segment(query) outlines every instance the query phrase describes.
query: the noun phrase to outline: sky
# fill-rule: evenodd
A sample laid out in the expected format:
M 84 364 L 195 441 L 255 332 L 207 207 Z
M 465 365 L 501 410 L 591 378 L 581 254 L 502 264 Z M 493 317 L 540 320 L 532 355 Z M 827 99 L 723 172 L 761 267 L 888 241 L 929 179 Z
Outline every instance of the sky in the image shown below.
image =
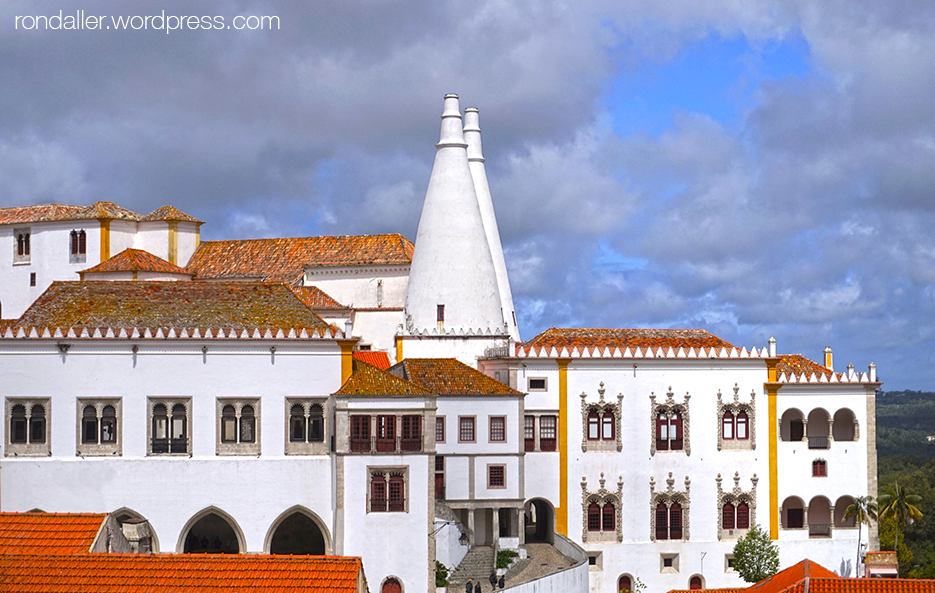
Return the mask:
M 47 203 L 87 204 L 106 199 L 143 214 L 168 203 L 202 220 L 203 240 L 397 232 L 414 239 L 437 143 L 444 93 L 459 93 L 462 107 L 479 107 L 486 163 L 522 336 L 527 339 L 550 327 L 703 328 L 740 347 L 762 347 L 774 336 L 780 351 L 819 360 L 826 345 L 834 349 L 836 370 L 875 363 L 886 390 L 935 390 L 935 3 L 912 0 L 614 0 L 605 2 L 344 0 L 337 2 L 170 0 L 49 2 L 5 0 L 0 4 L 0 207 Z M 46 29 L 32 17 L 60 14 L 104 17 L 197 16 L 211 27 L 168 31 L 152 18 L 146 28 Z M 260 16 L 278 16 L 278 29 L 236 29 Z

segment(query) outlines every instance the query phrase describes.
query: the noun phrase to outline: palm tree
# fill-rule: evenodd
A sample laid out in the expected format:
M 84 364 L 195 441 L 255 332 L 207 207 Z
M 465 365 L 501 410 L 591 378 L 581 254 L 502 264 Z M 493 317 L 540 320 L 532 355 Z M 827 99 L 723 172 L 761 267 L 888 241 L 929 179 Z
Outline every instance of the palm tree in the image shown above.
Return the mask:
M 921 519 L 923 515 L 918 506 L 922 500 L 922 496 L 910 494 L 895 481 L 894 484 L 885 486 L 885 494 L 879 496 L 879 517 L 883 520 L 893 519 L 896 525 L 896 536 L 893 550 L 897 552 L 900 525 L 911 525 L 916 519 Z
M 859 576 L 860 555 L 862 524 L 866 523 L 870 528 L 871 520 L 878 520 L 878 505 L 871 496 L 859 496 L 854 499 L 854 503 L 850 504 L 844 511 L 843 519 L 847 520 L 853 517 L 855 518 L 859 528 L 858 535 L 857 560 L 855 567 L 855 576 Z

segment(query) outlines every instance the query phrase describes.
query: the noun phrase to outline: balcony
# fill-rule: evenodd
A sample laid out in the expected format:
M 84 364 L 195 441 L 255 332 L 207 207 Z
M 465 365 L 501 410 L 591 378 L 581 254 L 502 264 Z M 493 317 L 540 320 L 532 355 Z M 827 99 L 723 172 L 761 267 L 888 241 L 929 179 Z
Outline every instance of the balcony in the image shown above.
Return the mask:
M 814 524 L 810 523 L 808 528 L 809 530 L 809 538 L 831 538 L 831 524 L 825 523 L 820 523 Z
M 808 449 L 829 449 L 829 438 L 826 436 L 808 436 Z
M 380 438 L 376 437 L 364 438 L 350 438 L 350 451 L 354 453 L 410 453 L 422 451 L 422 438 L 403 438 L 398 436 L 394 438 Z

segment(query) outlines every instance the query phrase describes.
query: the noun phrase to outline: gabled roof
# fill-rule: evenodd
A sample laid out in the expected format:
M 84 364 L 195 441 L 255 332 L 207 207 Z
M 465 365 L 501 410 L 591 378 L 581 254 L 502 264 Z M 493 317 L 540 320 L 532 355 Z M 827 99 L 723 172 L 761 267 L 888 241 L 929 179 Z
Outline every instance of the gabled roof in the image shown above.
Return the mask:
M 433 393 L 425 388 L 391 374 L 355 357 L 353 361 L 353 371 L 351 375 L 334 395 L 429 395 Z
M 826 367 L 811 360 L 800 354 L 779 355 L 780 360 L 777 364 L 777 374 L 800 375 L 804 373 L 807 376 L 814 374 L 818 377 L 824 376 L 830 379 L 834 374 L 840 379 L 841 373 L 835 373 Z
M 389 371 L 423 387 L 436 394 L 455 395 L 522 395 L 522 393 L 453 358 L 430 359 L 422 358 L 409 358 L 391 367 Z
M 307 306 L 313 310 L 349 310 L 350 308 L 343 305 L 335 300 L 320 289 L 313 286 L 289 286 L 290 290 Z
M 579 328 L 551 328 L 516 347 L 528 353 L 531 349 L 546 348 L 566 349 L 579 348 L 618 348 L 622 350 L 626 348 L 708 348 L 722 348 L 733 349 L 734 346 L 704 330 L 696 329 L 601 329 Z
M 386 371 L 391 366 L 388 354 L 386 352 L 378 351 L 353 351 L 353 357 L 375 366 L 381 370 Z
M 140 222 L 161 221 L 184 222 L 190 222 L 198 224 L 204 224 L 204 222 L 185 213 L 172 206 L 167 205 L 159 208 L 140 218 Z
M 95 273 L 122 272 L 141 272 L 139 271 L 179 274 L 191 276 L 191 274 L 184 269 L 152 254 L 143 250 L 128 248 L 95 266 L 80 272 L 78 274 Z
M 789 567 L 747 588 L 744 593 L 776 593 L 783 591 L 807 578 L 815 577 L 837 579 L 841 578 L 833 572 L 809 560 L 805 559 L 797 564 Z
M 329 331 L 339 332 L 307 307 L 284 285 L 275 283 L 220 282 L 212 283 L 160 281 L 141 282 L 127 281 L 55 282 L 27 310 L 11 330 L 35 328 L 75 328 L 134 329 L 202 329 L 247 330 L 297 332 L 304 328 L 308 333 Z
M 115 219 L 137 221 L 141 219 L 140 215 L 110 202 L 99 201 L 89 206 L 83 206 L 52 204 L 6 208 L 0 209 L 0 225 L 73 220 L 104 219 Z
M 288 238 L 224 241 L 206 241 L 201 243 L 188 264 L 188 269 L 194 273 L 198 279 L 240 279 L 297 283 L 302 277 L 306 266 L 340 266 L 410 264 L 414 245 L 400 234 L 385 235 Z
M 89 553 L 107 516 L 106 514 L 63 514 L 41 513 L 0 513 L 0 555 L 30 554 L 35 555 L 85 554 Z M 0 576 L 0 585 L 4 582 Z
M 284 591 L 300 593 L 355 593 L 366 588 L 361 561 L 357 558 L 325 556 L 215 555 L 187 555 L 90 554 L 81 556 L 0 556 L 0 589 L 8 593 L 75 593 L 150 593 L 156 591 L 179 593 L 264 593 Z

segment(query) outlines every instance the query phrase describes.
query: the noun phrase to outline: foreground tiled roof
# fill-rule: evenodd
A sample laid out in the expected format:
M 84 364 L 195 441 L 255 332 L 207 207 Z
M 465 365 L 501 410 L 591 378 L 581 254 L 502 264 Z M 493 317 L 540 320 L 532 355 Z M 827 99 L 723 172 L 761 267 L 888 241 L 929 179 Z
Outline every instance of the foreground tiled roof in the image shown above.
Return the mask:
M 353 361 L 353 373 L 335 394 L 342 395 L 426 395 L 432 394 L 429 390 L 382 370 L 377 367 L 355 357 Z
M 153 272 L 191 275 L 186 270 L 152 254 L 143 250 L 128 248 L 95 266 L 80 272 L 78 274 L 95 273 L 122 272 Z
M 391 366 L 388 354 L 386 352 L 376 351 L 353 351 L 353 357 L 368 363 L 380 369 L 385 371 Z
M 578 328 L 551 328 L 526 342 L 516 345 L 515 357 L 573 357 L 628 358 L 764 358 L 768 356 L 768 348 L 746 350 L 738 348 L 704 330 L 692 329 L 600 329 Z
M 289 286 L 290 290 L 307 306 L 311 309 L 316 310 L 345 310 L 350 308 L 343 305 L 335 300 L 320 289 L 312 286 Z
M 744 591 L 748 593 L 776 593 L 787 590 L 791 586 L 802 581 L 807 578 L 815 577 L 836 579 L 840 578 L 835 573 L 812 561 L 806 559 L 781 571 L 770 577 L 751 586 Z
M 193 217 L 183 212 L 172 206 L 164 206 L 155 210 L 144 216 L 139 220 L 146 222 L 151 221 L 157 221 L 190 222 L 200 224 L 204 224 L 204 222 Z
M 799 354 L 780 355 L 777 365 L 778 381 L 784 383 L 874 383 L 867 372 L 859 372 L 836 373 L 817 363 Z
M 115 219 L 137 221 L 141 219 L 140 215 L 110 202 L 101 201 L 86 207 L 82 206 L 51 204 L 6 208 L 0 209 L 0 225 L 9 224 L 23 224 L 37 222 L 98 219 Z
M 273 283 L 220 282 L 99 282 L 54 282 L 3 336 L 34 337 L 57 337 L 62 334 L 73 337 L 196 337 L 280 338 L 333 337 L 342 335 L 340 331 L 326 323 L 306 306 L 285 285 Z
M 0 589 L 6 593 L 150 593 L 154 592 L 189 593 L 268 593 L 275 592 L 318 593 L 356 593 L 359 579 L 363 580 L 360 558 L 307 556 L 227 555 L 174 555 L 90 554 L 82 556 L 0 556 Z
M 406 238 L 398 234 L 385 235 L 287 238 L 227 241 L 206 241 L 201 243 L 189 263 L 188 268 L 199 279 L 249 279 L 293 283 L 300 281 L 306 266 L 344 266 L 374 264 L 410 264 L 414 245 Z
M 452 358 L 433 359 L 409 358 L 391 367 L 390 371 L 437 394 L 464 395 L 521 395 L 521 393 L 467 365 Z
M 107 515 L 103 514 L 63 514 L 41 513 L 0 513 L 0 555 L 30 554 L 41 555 L 88 554 Z

